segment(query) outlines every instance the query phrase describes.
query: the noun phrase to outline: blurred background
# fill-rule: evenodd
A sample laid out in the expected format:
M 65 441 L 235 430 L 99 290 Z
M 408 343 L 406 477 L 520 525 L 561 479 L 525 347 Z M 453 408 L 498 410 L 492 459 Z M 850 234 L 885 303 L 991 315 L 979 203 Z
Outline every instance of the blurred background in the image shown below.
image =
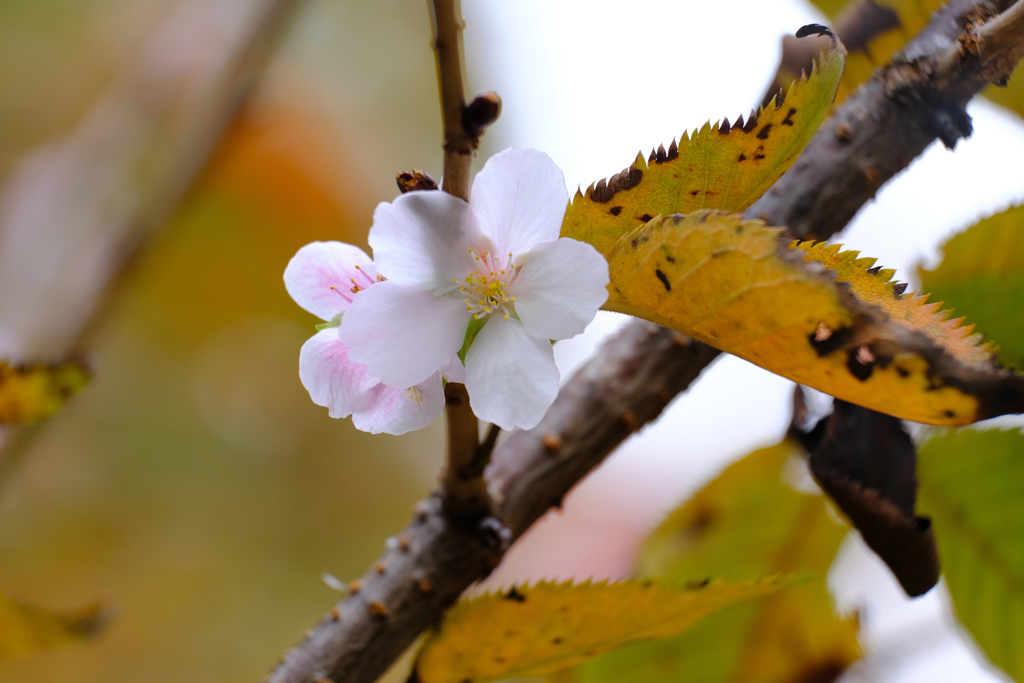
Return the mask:
M 307 0 L 298 8 L 250 101 L 230 123 L 207 164 L 168 217 L 123 209 L 131 202 L 90 185 L 96 215 L 142 214 L 158 229 L 133 233 L 89 266 L 49 274 L 29 258 L 0 276 L 0 352 L 39 355 L 78 329 L 96 370 L 94 382 L 28 442 L 0 481 L 0 593 L 51 608 L 72 608 L 99 598 L 113 608 L 114 620 L 96 642 L 0 663 L 0 681 L 255 681 L 339 596 L 319 578 L 324 571 L 346 580 L 360 575 L 435 482 L 443 445 L 442 423 L 404 437 L 366 436 L 312 404 L 297 377 L 298 351 L 317 321 L 289 301 L 280 277 L 291 255 L 309 241 L 337 239 L 364 246 L 374 205 L 396 196 L 395 173 L 416 167 L 440 177 L 440 119 L 427 9 L 424 0 Z M 478 161 L 509 145 L 547 151 L 564 170 L 569 191 L 620 170 L 637 155 L 707 121 L 748 112 L 775 73 L 781 36 L 824 16 L 803 0 L 762 2 L 463 0 L 469 90 L 498 90 L 504 101 L 503 115 L 485 137 Z M 0 246 L 32 242 L 43 258 L 68 247 L 65 227 L 50 217 L 52 194 L 25 200 L 23 180 L 54 170 L 55 151 L 107 138 L 147 148 L 131 171 L 153 185 L 160 159 L 200 158 L 174 137 L 198 124 L 169 116 L 153 128 L 125 125 L 110 99 L 139 84 L 140 54 L 154 55 L 157 75 L 204 65 L 230 31 L 243 0 L 4 0 L 0 16 L 0 221 L 28 226 Z M 780 439 L 789 421 L 792 384 L 732 357 L 721 360 L 653 426 L 628 443 L 521 542 L 490 581 L 627 575 L 640 540 L 667 512 L 733 460 Z M 917 263 L 934 264 L 946 237 L 1024 197 L 1024 186 L 1002 159 L 1024 157 L 1024 126 L 1018 117 L 986 102 L 971 104 L 976 133 L 953 153 L 935 147 L 866 207 L 840 239 L 914 282 Z M 922 599 L 908 602 L 884 567 L 849 538 L 831 575 L 839 607 L 860 609 L 867 656 L 846 681 L 997 681 L 952 621 L 941 586 Z M 585 335 L 555 347 L 564 377 L 623 319 L 602 313 Z M 125 260 L 129 266 L 85 307 L 76 279 Z M 132 111 L 141 116 L 188 101 L 186 83 L 176 104 L 148 94 Z M 25 316 L 43 321 L 30 337 L 11 331 Z M 154 198 L 142 187 L 137 202 Z

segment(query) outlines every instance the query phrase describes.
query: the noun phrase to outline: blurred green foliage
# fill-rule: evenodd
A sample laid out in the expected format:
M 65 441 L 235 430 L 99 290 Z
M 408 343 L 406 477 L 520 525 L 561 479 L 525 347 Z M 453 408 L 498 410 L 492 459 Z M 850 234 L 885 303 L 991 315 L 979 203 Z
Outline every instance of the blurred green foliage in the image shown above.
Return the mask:
M 1020 647 L 1024 630 L 1024 603 L 1021 588 L 1024 583 L 1024 545 L 1020 543 L 1024 530 L 1024 435 L 1019 431 L 963 429 L 935 436 L 926 442 L 919 452 L 920 506 L 932 519 L 944 574 L 957 616 L 990 660 L 1016 681 L 1024 680 L 1024 650 Z
M 918 269 L 923 291 L 930 292 L 932 302 L 942 301 L 946 309 L 953 309 L 954 314 L 967 316 L 967 320 L 995 346 L 1001 365 L 1024 371 L 1024 316 L 1017 305 L 1024 293 L 1024 207 L 1014 207 L 982 220 L 967 230 L 951 238 L 943 247 L 944 259 L 935 270 Z

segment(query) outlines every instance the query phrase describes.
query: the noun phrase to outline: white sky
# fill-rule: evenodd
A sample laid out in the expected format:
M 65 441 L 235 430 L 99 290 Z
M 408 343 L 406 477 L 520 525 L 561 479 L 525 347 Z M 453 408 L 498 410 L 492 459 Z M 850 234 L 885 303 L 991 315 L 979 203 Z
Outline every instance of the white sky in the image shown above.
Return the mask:
M 503 114 L 486 139 L 493 150 L 509 146 L 538 148 L 550 154 L 564 171 L 570 192 L 626 167 L 637 155 L 712 120 L 748 113 L 775 71 L 781 35 L 825 18 L 803 0 L 746 1 L 570 0 L 463 0 L 470 85 L 474 91 L 495 89 L 503 98 Z M 582 559 L 599 575 L 623 574 L 621 538 L 635 538 L 723 467 L 754 448 L 778 442 L 789 421 L 792 383 L 730 356 L 713 366 L 693 389 L 672 405 L 658 424 L 632 440 L 572 494 L 562 515 L 550 517 L 499 570 L 499 579 L 526 572 L 535 578 L 574 575 Z M 1024 126 L 1018 118 L 984 102 L 970 107 L 976 133 L 951 153 L 936 145 L 865 207 L 839 241 L 897 269 L 899 278 L 916 284 L 916 264 L 937 262 L 939 246 L 948 236 L 1024 197 L 1024 181 L 1005 160 L 1024 158 Z M 849 538 L 831 575 L 841 607 L 860 607 L 868 659 L 843 680 L 897 683 L 1005 680 L 985 671 L 952 625 L 943 589 L 914 601 L 906 600 L 885 567 Z M 585 335 L 555 347 L 564 377 L 624 318 L 602 313 Z

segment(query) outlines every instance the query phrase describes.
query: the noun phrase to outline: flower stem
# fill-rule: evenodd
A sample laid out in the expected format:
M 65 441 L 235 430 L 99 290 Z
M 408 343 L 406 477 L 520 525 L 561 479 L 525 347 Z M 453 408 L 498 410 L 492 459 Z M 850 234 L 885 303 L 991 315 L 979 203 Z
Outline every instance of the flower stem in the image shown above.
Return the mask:
M 467 108 L 464 94 L 461 34 L 463 24 L 459 0 L 428 0 L 432 21 L 444 137 L 443 190 L 468 202 L 471 164 L 482 133 L 500 114 L 500 100 L 494 92 L 481 95 Z M 480 464 L 478 457 L 478 421 L 470 407 L 468 393 L 463 385 L 450 383 L 445 388 L 448 440 L 447 462 L 443 482 L 445 511 L 457 519 L 474 520 L 489 513 L 492 505 L 482 476 L 487 460 Z

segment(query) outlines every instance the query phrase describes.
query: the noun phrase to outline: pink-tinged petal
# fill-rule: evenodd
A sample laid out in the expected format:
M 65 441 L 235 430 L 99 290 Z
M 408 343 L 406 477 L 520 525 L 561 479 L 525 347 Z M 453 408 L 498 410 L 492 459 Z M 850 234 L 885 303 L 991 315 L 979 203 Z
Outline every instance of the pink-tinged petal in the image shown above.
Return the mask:
M 405 390 L 397 389 L 381 384 L 377 385 L 369 394 L 366 408 L 353 413 L 353 423 L 356 428 L 373 434 L 384 433 L 398 435 L 424 428 L 443 410 L 445 403 L 442 381 L 440 373 L 436 373 L 424 382 Z
M 468 250 L 472 245 L 469 237 L 477 231 L 473 214 L 467 202 L 440 191 L 415 191 L 400 196 L 391 203 L 380 203 L 376 209 L 368 238 L 379 272 L 390 280 L 403 286 L 431 291 L 451 287 L 453 278 L 461 279 L 473 270 Z
M 479 418 L 494 423 L 507 430 L 518 428 L 528 429 L 537 425 L 558 394 L 559 375 L 549 340 L 529 336 L 520 322 L 514 319 L 492 318 L 485 324 L 467 353 L 466 362 L 466 383 L 472 409 Z
M 299 306 L 324 320 L 329 320 L 348 309 L 354 297 L 353 288 L 365 289 L 376 282 L 378 272 L 372 260 L 360 248 L 340 242 L 314 242 L 301 248 L 291 260 L 286 268 L 284 275 L 286 290 Z
M 436 373 L 426 381 L 412 388 L 403 390 L 389 387 L 370 374 L 366 367 L 352 361 L 348 356 L 346 347 L 338 335 L 338 328 L 329 328 L 319 332 L 304 344 L 300 353 L 300 378 L 315 404 L 327 407 L 332 418 L 343 418 L 352 415 L 354 425 L 360 430 L 372 433 L 401 434 L 426 427 L 443 409 L 444 399 L 440 373 Z
M 500 255 L 505 258 L 509 253 L 517 255 L 540 243 L 558 239 L 568 199 L 562 172 L 546 154 L 532 149 L 525 150 L 507 149 L 489 159 L 473 183 L 470 203 L 480 223 L 480 230 L 492 239 Z
M 567 339 L 582 333 L 608 298 L 609 267 L 605 258 L 590 244 L 562 237 L 556 241 L 540 244 L 518 258 L 523 267 L 508 293 L 515 298 L 515 310 L 530 336 L 551 340 Z
M 303 386 L 308 390 L 314 403 L 328 408 L 330 417 L 342 418 L 367 408 L 371 391 L 380 384 L 380 380 L 372 376 L 365 367 L 350 360 L 346 347 L 339 337 L 337 328 L 328 328 L 320 331 L 306 342 L 300 351 L 299 372 Z
M 342 320 L 340 336 L 353 360 L 367 366 L 371 374 L 391 387 L 406 388 L 418 384 L 440 370 L 462 346 L 470 316 L 463 302 L 455 298 L 435 296 L 427 291 L 407 288 L 389 280 L 361 292 Z

